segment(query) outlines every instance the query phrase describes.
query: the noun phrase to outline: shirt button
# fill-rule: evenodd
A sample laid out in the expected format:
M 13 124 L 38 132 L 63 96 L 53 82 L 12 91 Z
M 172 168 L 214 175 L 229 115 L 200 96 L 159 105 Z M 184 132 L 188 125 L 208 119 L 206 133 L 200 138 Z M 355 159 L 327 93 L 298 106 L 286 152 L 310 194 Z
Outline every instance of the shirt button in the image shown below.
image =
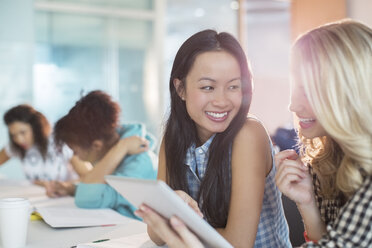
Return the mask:
M 199 154 L 202 154 L 204 152 L 202 151 L 204 150 L 200 149 L 198 150 Z

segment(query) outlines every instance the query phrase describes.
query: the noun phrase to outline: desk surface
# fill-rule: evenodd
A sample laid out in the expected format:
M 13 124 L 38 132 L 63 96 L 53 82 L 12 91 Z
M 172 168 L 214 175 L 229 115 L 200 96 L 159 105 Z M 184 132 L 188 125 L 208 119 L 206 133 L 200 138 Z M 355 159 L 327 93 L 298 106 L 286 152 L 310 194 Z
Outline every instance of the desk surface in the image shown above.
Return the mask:
M 27 244 L 26 248 L 69 248 L 74 245 L 85 243 L 100 239 L 109 238 L 118 238 L 132 235 L 146 232 L 146 225 L 142 222 L 136 220 L 132 220 L 127 223 L 113 226 L 97 227 L 71 228 L 53 228 L 41 220 L 31 220 L 28 227 Z M 7 197 L 25 197 L 30 200 L 31 204 L 46 200 L 45 191 L 43 187 L 36 186 L 24 181 L 16 181 L 0 180 L 0 198 Z

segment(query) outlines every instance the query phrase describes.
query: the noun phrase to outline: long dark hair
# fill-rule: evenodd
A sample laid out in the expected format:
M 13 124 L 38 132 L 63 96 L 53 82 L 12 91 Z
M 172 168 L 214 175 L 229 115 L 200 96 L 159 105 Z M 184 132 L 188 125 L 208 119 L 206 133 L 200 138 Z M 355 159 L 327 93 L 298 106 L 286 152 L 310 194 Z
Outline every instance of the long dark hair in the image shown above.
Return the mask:
M 82 97 L 69 112 L 69 113 L 56 122 L 54 129 L 54 136 L 56 144 L 61 147 L 62 143 L 73 144 L 86 149 L 91 147 L 94 140 L 100 139 L 106 142 L 112 139 L 112 137 L 116 134 L 116 130 L 119 122 L 120 108 L 119 104 L 112 100 L 111 96 L 102 91 L 95 90 Z
M 245 54 L 237 40 L 231 35 L 225 32 L 219 33 L 213 30 L 205 30 L 195 34 L 185 41 L 177 52 L 173 65 L 169 82 L 171 102 L 169 117 L 166 124 L 164 136 L 167 176 L 167 181 L 173 189 L 182 190 L 190 194 L 187 184 L 186 169 L 184 162 L 187 150 L 193 143 L 198 144 L 199 140 L 195 125 L 187 112 L 185 103 L 179 96 L 173 83 L 176 78 L 182 81 L 182 87 L 186 87 L 186 77 L 196 58 L 199 54 L 210 51 L 224 51 L 233 55 L 240 65 L 242 88 L 242 101 L 240 109 L 226 130 L 221 133 L 217 133 L 210 147 L 208 164 L 205 176 L 202 182 L 197 201 L 202 199 L 203 203 L 201 209 L 209 223 L 216 228 L 223 227 L 226 225 L 231 193 L 231 177 L 229 152 L 233 141 L 236 135 L 246 121 L 247 116 L 251 101 L 252 91 L 252 77 Z
M 37 148 L 45 161 L 48 149 L 48 138 L 51 131 L 51 127 L 47 119 L 43 114 L 36 110 L 30 105 L 23 104 L 14 107 L 8 110 L 4 115 L 4 123 L 8 126 L 15 122 L 21 122 L 26 123 L 31 125 L 33 134 L 34 143 Z M 10 134 L 8 133 L 12 148 L 16 153 L 20 155 L 21 159 L 24 159 L 26 152 L 26 150 L 21 147 L 14 142 Z

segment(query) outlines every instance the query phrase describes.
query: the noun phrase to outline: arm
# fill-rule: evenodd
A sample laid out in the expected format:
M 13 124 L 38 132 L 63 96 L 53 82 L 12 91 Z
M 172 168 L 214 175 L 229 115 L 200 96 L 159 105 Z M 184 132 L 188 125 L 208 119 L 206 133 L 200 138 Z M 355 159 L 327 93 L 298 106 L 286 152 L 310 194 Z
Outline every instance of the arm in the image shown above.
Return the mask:
M 134 217 L 133 212 L 135 210 L 133 206 L 113 188 L 110 185 L 101 183 L 79 183 L 75 195 L 75 202 L 77 206 L 84 208 L 111 208 L 116 210 L 125 215 Z M 148 152 L 139 154 L 128 156 L 120 165 L 113 175 L 136 178 L 155 179 L 156 172 L 153 167 L 153 161 Z
M 233 143 L 232 154 L 232 180 L 230 206 L 226 227 L 216 230 L 235 247 L 253 247 L 254 245 L 260 217 L 264 193 L 266 175 L 270 172 L 272 166 L 272 162 L 270 145 L 266 131 L 260 123 L 249 118 L 237 135 Z
M 10 158 L 7 154 L 5 150 L 5 148 L 3 148 L 0 152 L 0 166 L 2 165 L 10 159 Z
M 136 136 L 132 136 L 127 138 L 122 139 L 110 149 L 100 161 L 95 165 L 93 169 L 89 171 L 86 175 L 82 177 L 81 182 L 86 183 L 105 183 L 104 178 L 105 174 L 106 175 L 112 174 L 125 156 L 128 155 L 141 153 L 148 150 L 148 142 L 146 139 Z
M 70 160 L 70 162 L 73 168 L 77 174 L 81 177 L 87 174 L 93 168 L 92 165 L 88 162 L 80 160 L 75 154 Z
M 301 161 L 295 151 L 291 150 L 287 150 L 279 153 L 275 156 L 276 165 L 278 169 L 276 176 L 276 183 L 280 191 L 296 203 L 302 217 L 308 237 L 312 240 L 319 240 L 325 232 L 325 225 L 321 218 L 319 210 L 316 204 L 311 177 L 306 166 Z

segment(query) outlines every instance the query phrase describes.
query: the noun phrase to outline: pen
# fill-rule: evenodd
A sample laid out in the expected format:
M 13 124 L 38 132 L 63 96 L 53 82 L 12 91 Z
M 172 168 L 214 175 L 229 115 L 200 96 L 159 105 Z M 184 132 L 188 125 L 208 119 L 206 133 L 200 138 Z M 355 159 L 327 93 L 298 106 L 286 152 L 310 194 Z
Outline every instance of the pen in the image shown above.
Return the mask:
M 90 242 L 93 243 L 98 243 L 108 241 L 111 239 L 99 239 L 101 240 L 97 240 Z M 75 248 L 78 246 L 75 245 L 73 246 L 69 247 L 71 248 Z
M 102 242 L 109 241 L 109 239 L 102 239 L 100 240 L 92 241 L 92 243 L 98 243 Z

